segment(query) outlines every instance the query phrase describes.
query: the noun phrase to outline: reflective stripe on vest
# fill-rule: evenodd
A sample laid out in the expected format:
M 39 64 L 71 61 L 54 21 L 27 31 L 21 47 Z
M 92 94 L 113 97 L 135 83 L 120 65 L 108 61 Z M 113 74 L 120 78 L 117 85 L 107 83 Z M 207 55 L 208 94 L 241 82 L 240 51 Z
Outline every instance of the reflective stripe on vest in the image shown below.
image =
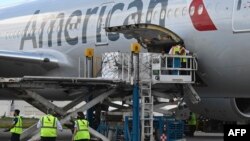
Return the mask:
M 43 116 L 40 120 L 42 125 L 41 127 L 40 136 L 45 137 L 56 137 L 57 135 L 57 126 L 56 121 L 57 123 L 57 118 L 51 115 L 45 115 L 47 116 Z
M 15 125 L 10 131 L 12 133 L 21 134 L 22 132 L 22 128 L 23 124 L 22 119 L 20 116 L 15 117 L 18 119 L 17 123 Z
M 77 128 L 77 132 L 75 136 L 74 135 L 74 140 L 89 139 L 90 139 L 90 136 L 88 128 L 88 124 L 89 124 L 87 120 L 77 120 L 76 122 L 75 120 L 75 125 L 76 123 L 78 130 Z

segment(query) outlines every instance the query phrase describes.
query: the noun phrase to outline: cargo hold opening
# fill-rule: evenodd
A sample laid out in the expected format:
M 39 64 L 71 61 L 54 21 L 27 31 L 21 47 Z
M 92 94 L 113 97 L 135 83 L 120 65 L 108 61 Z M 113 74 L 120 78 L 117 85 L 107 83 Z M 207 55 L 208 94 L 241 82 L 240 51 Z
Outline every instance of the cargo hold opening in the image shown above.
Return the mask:
M 135 38 L 138 42 L 140 44 L 150 52 L 159 53 L 163 50 L 165 50 L 167 54 L 168 52 L 172 46 L 179 44 L 183 44 L 183 41 L 180 37 L 170 30 L 166 28 L 157 25 L 149 24 L 133 24 L 129 25 L 124 25 L 120 26 L 108 27 L 105 28 L 106 32 L 112 32 L 121 33 L 128 38 Z

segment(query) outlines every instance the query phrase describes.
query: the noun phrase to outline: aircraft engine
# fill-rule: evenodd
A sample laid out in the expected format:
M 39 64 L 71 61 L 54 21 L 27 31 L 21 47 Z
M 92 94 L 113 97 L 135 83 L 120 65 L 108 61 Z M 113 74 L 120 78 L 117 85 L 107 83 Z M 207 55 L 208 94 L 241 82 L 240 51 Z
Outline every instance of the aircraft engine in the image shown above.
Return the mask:
M 188 100 L 186 100 L 187 103 L 190 108 L 191 111 L 201 114 L 209 118 L 214 119 L 226 121 L 236 121 L 243 122 L 250 121 L 250 98 L 201 98 L 201 102 L 198 104 L 193 104 Z

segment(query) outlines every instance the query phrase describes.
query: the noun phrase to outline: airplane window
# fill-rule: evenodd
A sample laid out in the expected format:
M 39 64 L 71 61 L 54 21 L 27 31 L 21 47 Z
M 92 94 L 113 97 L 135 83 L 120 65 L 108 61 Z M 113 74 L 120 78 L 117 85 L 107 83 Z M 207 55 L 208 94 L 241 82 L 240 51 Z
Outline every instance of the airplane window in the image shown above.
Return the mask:
M 147 16 L 147 20 L 150 21 L 151 20 L 152 12 L 149 12 Z
M 172 10 L 170 8 L 168 11 L 167 17 L 170 18 L 172 14 Z
M 180 11 L 179 8 L 176 8 L 175 11 L 175 15 L 174 13 L 175 17 L 178 17 L 180 15 L 179 12 Z
M 160 17 L 161 15 L 161 19 L 164 19 L 166 14 L 166 11 L 164 10 L 162 10 L 161 13 Z
M 203 5 L 199 5 L 198 12 L 199 15 L 201 15 L 203 11 Z
M 185 6 L 182 11 L 182 16 L 186 16 L 187 14 L 187 8 Z
M 190 9 L 190 11 L 189 11 L 191 16 L 193 16 L 195 12 L 195 7 L 193 5 Z
M 18 37 L 21 37 L 22 36 L 21 31 L 18 31 Z
M 15 38 L 18 38 L 18 31 L 16 31 L 15 34 Z
M 15 36 L 13 36 L 13 32 L 11 32 L 9 36 L 10 36 L 10 40 L 11 39 Z

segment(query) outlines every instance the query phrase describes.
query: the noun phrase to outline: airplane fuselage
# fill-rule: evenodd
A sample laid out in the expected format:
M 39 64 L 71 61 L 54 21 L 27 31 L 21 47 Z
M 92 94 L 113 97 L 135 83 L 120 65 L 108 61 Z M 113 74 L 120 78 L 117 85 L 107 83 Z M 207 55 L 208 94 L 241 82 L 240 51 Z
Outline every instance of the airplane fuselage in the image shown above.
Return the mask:
M 204 0 L 143 0 L 116 1 L 108 0 L 88 1 L 84 0 L 76 1 L 70 1 L 66 0 L 54 1 L 45 0 L 43 1 L 32 1 L 10 7 L 0 9 L 0 46 L 1 50 L 21 51 L 36 51 L 47 52 L 54 51 L 50 54 L 62 54 L 63 58 L 68 58 L 68 63 L 64 64 L 66 66 L 47 72 L 31 72 L 35 74 L 63 76 L 83 76 L 84 61 L 84 49 L 88 47 L 95 47 L 95 57 L 101 57 L 102 52 L 117 51 L 128 52 L 130 43 L 136 41 L 115 33 L 106 33 L 103 27 L 141 23 L 149 23 L 159 25 L 171 30 L 184 40 L 186 48 L 197 55 L 199 66 L 199 73 L 201 77 L 208 86 L 204 88 L 196 88 L 203 97 L 250 97 L 248 93 L 250 89 L 248 85 L 250 66 L 248 59 L 250 52 L 248 42 L 249 38 L 250 20 L 248 3 L 244 0 L 240 3 L 236 0 L 216 0 L 212 1 Z M 5 70 L 1 72 L 1 77 L 14 77 L 24 75 L 14 69 L 10 69 L 7 74 Z

